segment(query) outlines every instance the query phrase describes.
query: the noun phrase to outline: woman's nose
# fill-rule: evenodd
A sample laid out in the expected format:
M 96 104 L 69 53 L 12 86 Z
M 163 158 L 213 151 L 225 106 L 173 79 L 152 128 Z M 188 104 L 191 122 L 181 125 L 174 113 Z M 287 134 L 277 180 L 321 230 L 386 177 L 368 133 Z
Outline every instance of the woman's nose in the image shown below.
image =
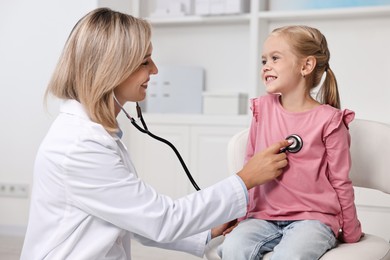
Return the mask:
M 152 67 L 150 71 L 151 74 L 157 74 L 158 73 L 158 69 L 154 62 L 153 61 Z

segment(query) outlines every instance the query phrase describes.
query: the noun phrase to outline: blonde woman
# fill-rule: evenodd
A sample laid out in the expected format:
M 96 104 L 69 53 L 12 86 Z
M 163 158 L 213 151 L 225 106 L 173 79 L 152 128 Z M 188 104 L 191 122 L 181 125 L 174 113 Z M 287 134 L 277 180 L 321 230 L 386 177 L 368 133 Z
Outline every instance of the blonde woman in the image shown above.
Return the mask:
M 277 177 L 287 164 L 286 155 L 277 153 L 283 147 L 290 144 L 286 141 L 281 141 L 256 156 L 239 173 L 203 190 L 175 200 L 157 193 L 154 189 L 140 179 L 121 139 L 121 131 L 116 120 L 120 107 L 129 101 L 144 100 L 150 76 L 159 72 L 152 58 L 151 30 L 148 22 L 125 14 L 102 8 L 90 12 L 79 21 L 71 32 L 48 87 L 47 93 L 63 100 L 59 114 L 40 146 L 36 159 L 29 220 L 21 259 L 131 259 L 130 239 L 136 239 L 146 245 L 184 251 L 202 257 L 207 240 L 221 234 L 226 226 L 221 224 L 245 215 L 247 204 L 247 190 Z
M 354 192 L 349 176 L 351 161 L 349 148 L 350 140 L 348 125 L 354 118 L 354 112 L 347 110 L 340 110 L 340 101 L 336 78 L 329 64 L 330 54 L 325 36 L 317 29 L 306 26 L 287 26 L 274 30 L 265 41 L 262 54 L 262 79 L 269 94 L 252 100 L 253 117 L 249 134 L 246 159 L 248 159 L 274 141 L 291 134 L 299 135 L 303 141 L 303 148 L 298 153 L 288 153 L 289 164 L 281 177 L 250 190 L 250 199 L 247 214 L 226 238 L 223 244 L 219 249 L 223 259 L 240 260 L 261 259 L 268 251 L 273 251 L 272 260 L 301 259 L 314 260 L 319 258 L 328 250 L 334 247 L 338 239 L 347 243 L 357 242 L 362 235 L 360 223 L 358 219 L 354 202 Z M 312 90 L 319 85 L 323 74 L 327 73 L 320 89 L 318 101 L 312 97 Z

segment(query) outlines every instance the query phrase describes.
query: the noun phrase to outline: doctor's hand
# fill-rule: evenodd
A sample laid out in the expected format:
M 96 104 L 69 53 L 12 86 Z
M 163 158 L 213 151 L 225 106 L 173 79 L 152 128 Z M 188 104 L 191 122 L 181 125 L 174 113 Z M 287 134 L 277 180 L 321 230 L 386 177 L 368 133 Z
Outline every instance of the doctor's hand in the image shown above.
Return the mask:
M 211 238 L 213 238 L 217 237 L 221 235 L 225 235 L 225 234 L 230 232 L 238 223 L 237 219 L 236 219 L 229 222 L 216 227 L 211 229 Z
M 270 146 L 266 149 L 254 155 L 246 164 L 241 171 L 236 174 L 242 179 L 246 186 L 248 190 L 254 187 L 265 183 L 276 178 L 281 174 L 284 167 L 288 165 L 286 153 L 279 153 L 280 149 L 281 149 L 291 144 L 288 140 L 284 140 L 274 144 Z

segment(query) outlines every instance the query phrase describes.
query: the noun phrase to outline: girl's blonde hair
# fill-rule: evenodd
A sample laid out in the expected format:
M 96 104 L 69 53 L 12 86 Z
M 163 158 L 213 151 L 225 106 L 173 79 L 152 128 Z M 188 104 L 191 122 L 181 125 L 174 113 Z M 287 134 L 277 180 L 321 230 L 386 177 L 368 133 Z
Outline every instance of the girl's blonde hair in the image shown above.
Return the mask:
M 100 124 L 109 132 L 117 131 L 117 125 L 114 106 L 113 91 L 117 86 L 123 82 L 139 67 L 147 53 L 151 40 L 151 31 L 150 24 L 144 20 L 125 14 L 113 11 L 107 8 L 99 8 L 82 17 L 73 29 L 66 43 L 53 74 L 46 91 L 45 101 L 49 93 L 61 99 L 74 99 L 80 102 L 84 107 L 91 120 Z
M 311 81 L 311 89 L 317 86 L 321 80 L 324 72 L 326 72 L 326 77 L 317 95 L 319 102 L 330 105 L 336 108 L 340 108 L 340 99 L 338 89 L 337 81 L 335 76 L 329 65 L 330 54 L 325 36 L 317 29 L 307 26 L 287 26 L 279 28 L 272 31 L 272 34 L 283 35 L 289 42 L 293 52 L 300 58 L 311 56 L 315 57 L 316 61 L 316 65 L 312 73 L 308 76 Z

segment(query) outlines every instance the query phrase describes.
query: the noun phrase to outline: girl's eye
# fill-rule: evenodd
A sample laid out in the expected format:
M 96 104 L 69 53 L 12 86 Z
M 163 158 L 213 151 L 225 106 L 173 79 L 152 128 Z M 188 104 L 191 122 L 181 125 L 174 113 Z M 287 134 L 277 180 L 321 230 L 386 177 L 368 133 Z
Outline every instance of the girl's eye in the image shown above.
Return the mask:
M 265 60 L 263 60 L 261 61 L 262 65 L 265 65 L 267 61 Z
M 280 58 L 276 56 L 272 56 L 272 60 L 275 61 L 279 59 Z

